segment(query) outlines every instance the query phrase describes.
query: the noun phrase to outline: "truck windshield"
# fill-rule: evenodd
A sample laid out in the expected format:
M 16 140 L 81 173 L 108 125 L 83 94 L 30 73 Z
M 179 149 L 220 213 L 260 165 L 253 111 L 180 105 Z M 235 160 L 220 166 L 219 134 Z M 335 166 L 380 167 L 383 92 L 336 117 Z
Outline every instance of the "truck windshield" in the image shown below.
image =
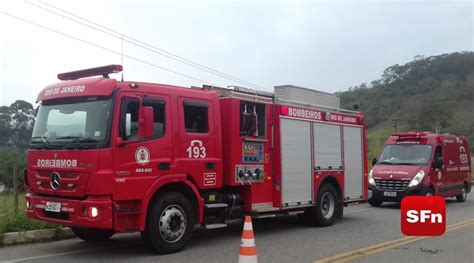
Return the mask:
M 51 102 L 44 102 L 39 109 L 36 121 L 34 127 L 30 146 L 35 149 L 46 148 L 102 148 L 108 145 L 110 120 L 112 113 L 112 98 L 102 99 L 95 97 L 89 97 L 87 98 L 73 99 Z
M 432 146 L 430 145 L 415 145 L 387 145 L 384 149 L 380 157 L 378 164 L 401 165 L 425 165 L 429 162 L 431 154 Z

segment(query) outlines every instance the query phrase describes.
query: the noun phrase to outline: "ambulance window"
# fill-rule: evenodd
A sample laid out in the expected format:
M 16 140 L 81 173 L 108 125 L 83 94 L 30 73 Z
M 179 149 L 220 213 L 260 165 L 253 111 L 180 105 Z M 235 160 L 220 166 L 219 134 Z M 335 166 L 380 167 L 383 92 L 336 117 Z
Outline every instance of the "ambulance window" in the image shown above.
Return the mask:
M 435 150 L 434 160 L 436 160 L 440 158 L 442 158 L 442 148 L 441 146 L 437 146 Z
M 120 134 L 123 140 L 138 139 L 138 121 L 139 115 L 138 117 L 139 107 L 139 99 L 125 98 L 122 101 L 122 109 L 120 123 Z
M 148 106 L 153 107 L 154 119 L 154 126 L 153 137 L 151 138 L 155 139 L 163 137 L 165 133 L 165 101 L 159 99 L 153 98 L 144 98 L 143 101 L 143 106 Z
M 185 131 L 189 133 L 208 133 L 208 104 L 201 102 L 193 102 L 185 101 L 184 103 Z

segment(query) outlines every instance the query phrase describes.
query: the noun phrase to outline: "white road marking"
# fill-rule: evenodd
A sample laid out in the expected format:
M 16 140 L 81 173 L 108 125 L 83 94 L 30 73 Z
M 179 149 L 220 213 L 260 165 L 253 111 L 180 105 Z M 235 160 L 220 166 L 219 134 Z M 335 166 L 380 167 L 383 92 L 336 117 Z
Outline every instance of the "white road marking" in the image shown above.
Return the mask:
M 8 263 L 19 262 L 28 261 L 46 258 L 60 256 L 75 254 L 83 253 L 87 252 L 100 250 L 103 249 L 109 248 L 112 246 L 107 246 L 109 247 L 104 247 L 91 249 L 87 249 L 74 251 L 60 253 L 50 254 L 45 255 L 37 256 L 22 258 L 15 259 L 3 261 L 0 261 L 0 262 L 4 263 Z
M 375 209 L 373 208 L 367 208 L 365 209 L 360 209 L 351 211 L 343 212 L 346 214 L 352 213 L 366 211 Z

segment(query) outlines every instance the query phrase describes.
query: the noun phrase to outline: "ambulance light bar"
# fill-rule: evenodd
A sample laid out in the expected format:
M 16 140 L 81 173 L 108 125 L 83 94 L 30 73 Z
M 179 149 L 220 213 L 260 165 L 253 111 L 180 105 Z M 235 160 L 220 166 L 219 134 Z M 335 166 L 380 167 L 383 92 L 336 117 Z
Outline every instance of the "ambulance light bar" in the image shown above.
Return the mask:
M 57 75 L 58 79 L 63 81 L 68 80 L 73 80 L 86 77 L 97 76 L 101 75 L 106 78 L 108 78 L 108 74 L 121 72 L 123 69 L 122 65 L 107 65 L 109 66 L 105 66 L 99 67 L 86 69 L 75 71 L 63 73 L 60 73 Z
M 396 136 L 400 138 L 420 138 L 429 134 L 431 133 L 429 132 L 409 132 L 405 133 L 396 133 L 392 134 L 392 136 Z

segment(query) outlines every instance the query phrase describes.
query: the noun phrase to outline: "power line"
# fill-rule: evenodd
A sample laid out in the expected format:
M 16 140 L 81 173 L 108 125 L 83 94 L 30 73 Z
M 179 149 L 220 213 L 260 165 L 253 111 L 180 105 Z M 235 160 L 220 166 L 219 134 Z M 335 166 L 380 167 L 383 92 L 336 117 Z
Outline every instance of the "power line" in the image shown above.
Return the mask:
M 58 34 L 65 36 L 77 41 L 102 49 L 111 53 L 117 54 L 127 58 L 156 68 L 176 74 L 185 77 L 201 82 L 212 85 L 210 82 L 193 77 L 161 66 L 155 64 L 135 57 L 116 51 L 100 45 L 68 34 L 60 31 L 37 23 L 17 16 L 3 11 L 0 11 L 1 14 L 5 15 L 35 26 L 39 27 Z
M 29 4 L 41 9 L 79 24 L 92 29 L 124 41 L 131 44 L 157 54 L 179 62 L 198 69 L 218 76 L 223 78 L 260 89 L 267 90 L 270 89 L 252 83 L 214 69 L 203 65 L 180 56 L 158 47 L 144 42 L 110 28 L 99 24 L 95 22 L 82 17 L 66 10 L 40 0 L 38 2 L 44 5 L 59 11 L 69 16 L 64 15 L 36 4 L 26 1 Z M 78 19 L 87 22 L 89 24 L 76 20 Z M 68 17 L 70 16 L 75 17 L 74 18 Z

